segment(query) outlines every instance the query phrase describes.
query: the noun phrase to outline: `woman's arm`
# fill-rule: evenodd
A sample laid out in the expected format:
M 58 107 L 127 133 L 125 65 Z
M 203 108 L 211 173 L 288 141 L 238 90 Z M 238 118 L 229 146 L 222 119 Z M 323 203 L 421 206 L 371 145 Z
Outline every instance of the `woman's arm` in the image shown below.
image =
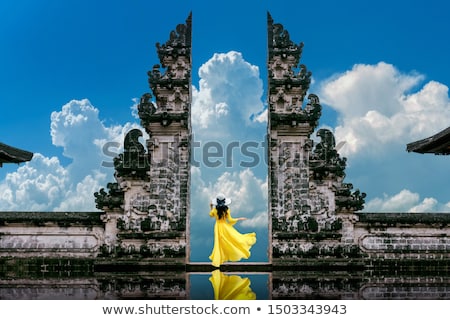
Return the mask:
M 233 225 L 238 221 L 242 221 L 248 219 L 243 217 L 237 218 L 233 218 L 231 215 L 230 209 L 229 208 L 227 212 L 227 216 L 228 222 L 232 225 Z
M 210 204 L 210 214 L 209 212 L 210 217 L 214 217 L 217 211 L 216 210 L 212 204 Z

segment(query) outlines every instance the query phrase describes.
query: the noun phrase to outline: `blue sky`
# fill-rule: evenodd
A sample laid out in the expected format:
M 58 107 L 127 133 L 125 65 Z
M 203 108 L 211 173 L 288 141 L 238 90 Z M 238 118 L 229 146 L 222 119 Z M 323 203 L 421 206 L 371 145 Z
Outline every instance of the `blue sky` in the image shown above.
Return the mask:
M 7 165 L 0 169 L 0 210 L 78 211 L 95 210 L 93 193 L 112 179 L 112 169 L 100 165 L 109 159 L 100 151 L 106 141 L 123 141 L 123 134 L 140 124 L 133 111 L 137 99 L 148 90 L 146 72 L 158 61 L 154 43 L 166 41 L 171 30 L 193 12 L 193 127 L 195 139 L 203 145 L 209 141 L 218 141 L 224 145 L 234 141 L 241 146 L 246 142 L 263 142 L 266 130 L 264 114 L 259 113 L 266 107 L 267 11 L 288 30 L 293 41 L 305 43 L 301 62 L 314 74 L 310 92 L 318 95 L 324 109 L 319 126 L 332 129 L 338 141 L 346 141 L 340 153 L 348 158 L 346 181 L 367 194 L 365 211 L 411 211 L 434 212 L 450 211 L 448 156 L 408 154 L 405 149 L 407 143 L 430 136 L 450 125 L 450 101 L 448 93 L 450 82 L 449 4 L 443 1 L 380 1 L 372 2 L 350 1 L 169 1 L 23 1 L 4 0 L 0 5 L 0 141 L 35 153 L 34 159 L 27 164 Z M 247 158 L 238 151 L 231 167 L 223 165 L 216 168 L 194 167 L 192 173 L 192 260 L 202 261 L 208 256 L 213 222 L 205 218 L 209 198 L 221 190 L 233 198 L 233 214 L 250 218 L 240 226 L 243 231 L 257 230 L 259 240 L 251 259 L 264 261 L 267 242 L 267 193 L 266 169 L 261 148 L 252 148 L 261 161 L 249 168 L 241 165 Z

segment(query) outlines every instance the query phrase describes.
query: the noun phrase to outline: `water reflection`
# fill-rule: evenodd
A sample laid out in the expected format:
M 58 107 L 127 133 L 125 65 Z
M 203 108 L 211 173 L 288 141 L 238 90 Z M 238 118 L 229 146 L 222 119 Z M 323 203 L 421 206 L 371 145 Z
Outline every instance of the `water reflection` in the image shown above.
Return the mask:
M 227 275 L 218 270 L 213 271 L 209 280 L 211 282 L 214 292 L 214 300 L 256 300 L 256 295 L 250 287 L 251 283 L 250 278 L 243 278 L 237 275 Z
M 269 278 L 268 273 L 243 273 L 239 274 L 231 273 L 224 273 L 217 269 L 210 273 L 193 273 L 189 274 L 189 299 L 196 300 L 265 300 L 269 298 L 268 286 Z
M 441 268 L 426 268 L 422 270 L 409 268 L 404 270 L 400 268 L 390 269 L 383 268 L 357 271 L 289 270 L 253 273 L 227 270 L 219 270 L 200 272 L 186 272 L 182 270 L 137 270 L 130 272 L 119 270 L 95 271 L 92 265 L 57 262 L 50 264 L 46 261 L 37 260 L 29 261 L 18 264 L 11 260 L 2 263 L 0 258 L 0 299 L 76 299 L 80 300 L 107 299 L 189 299 L 193 300 L 236 299 L 274 300 L 279 299 L 313 299 L 317 300 L 338 299 L 450 299 L 450 276 L 447 264 Z

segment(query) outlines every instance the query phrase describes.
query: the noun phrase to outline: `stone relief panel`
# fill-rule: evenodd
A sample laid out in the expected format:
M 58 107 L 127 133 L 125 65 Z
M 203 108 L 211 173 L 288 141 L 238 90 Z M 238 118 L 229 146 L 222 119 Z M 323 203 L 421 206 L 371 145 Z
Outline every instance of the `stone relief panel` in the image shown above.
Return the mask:
M 391 252 L 403 253 L 426 252 L 426 253 L 439 252 L 450 252 L 450 239 L 445 236 L 436 236 L 412 234 L 409 235 L 405 234 L 400 235 L 384 234 L 370 235 L 370 234 L 362 237 L 359 241 L 362 249 L 368 252 L 380 252 L 393 253 Z

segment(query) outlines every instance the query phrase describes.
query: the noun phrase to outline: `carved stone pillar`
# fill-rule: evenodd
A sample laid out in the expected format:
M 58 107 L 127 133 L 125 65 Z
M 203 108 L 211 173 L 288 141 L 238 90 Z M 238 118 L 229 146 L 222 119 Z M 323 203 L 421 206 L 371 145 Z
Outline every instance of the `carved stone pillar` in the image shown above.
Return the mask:
M 146 148 L 138 141 L 143 134 L 139 129 L 129 131 L 124 142 L 124 152 L 114 159 L 116 183 L 108 184 L 109 194 L 102 189 L 95 194 L 97 207 L 105 211 L 106 224 L 116 223 L 116 227 L 108 226 L 110 240 L 116 232 L 116 239 L 105 245 L 104 252 L 117 257 L 134 257 L 147 258 L 162 264 L 172 263 L 184 265 L 188 257 L 190 196 L 190 142 L 191 130 L 190 119 L 191 97 L 191 14 L 185 24 L 180 24 L 170 34 L 170 39 L 164 44 L 156 43 L 160 64 L 155 65 L 148 73 L 151 92 L 143 95 L 138 106 L 138 112 L 142 125 L 150 137 L 146 142 Z
M 162 246 L 161 250 L 181 259 L 186 263 L 188 258 L 190 199 L 190 148 L 191 126 L 190 120 L 191 100 L 191 71 L 192 67 L 191 56 L 191 14 L 184 24 L 180 24 L 170 34 L 170 39 L 164 44 L 156 44 L 161 65 L 155 65 L 152 70 L 148 72 L 150 88 L 155 98 L 154 102 L 150 102 L 148 93 L 144 95 L 138 108 L 142 125 L 151 138 L 147 141 L 147 148 L 151 158 L 147 188 L 149 196 L 149 222 L 146 226 L 146 231 L 159 237 L 147 242 L 148 249 L 152 251 L 155 247 Z
M 269 13 L 268 18 L 268 97 L 269 115 L 268 119 L 269 145 L 269 211 L 271 219 L 270 229 L 272 237 L 269 255 L 274 265 L 291 262 L 295 264 L 301 259 L 322 256 L 340 256 L 342 251 L 342 219 L 336 213 L 351 213 L 362 208 L 364 194 L 350 193 L 351 185 L 343 183 L 346 158 L 342 159 L 337 152 L 333 134 L 330 130 L 322 129 L 316 131 L 321 140 L 316 146 L 310 137 L 316 128 L 321 114 L 321 106 L 317 95 L 307 94 L 310 84 L 311 74 L 300 61 L 304 43 L 296 44 L 291 41 L 289 33 L 280 23 L 274 23 Z M 346 234 L 346 241 L 350 242 L 350 237 Z M 345 218 L 346 223 L 353 220 Z M 350 225 L 345 229 L 350 230 Z

